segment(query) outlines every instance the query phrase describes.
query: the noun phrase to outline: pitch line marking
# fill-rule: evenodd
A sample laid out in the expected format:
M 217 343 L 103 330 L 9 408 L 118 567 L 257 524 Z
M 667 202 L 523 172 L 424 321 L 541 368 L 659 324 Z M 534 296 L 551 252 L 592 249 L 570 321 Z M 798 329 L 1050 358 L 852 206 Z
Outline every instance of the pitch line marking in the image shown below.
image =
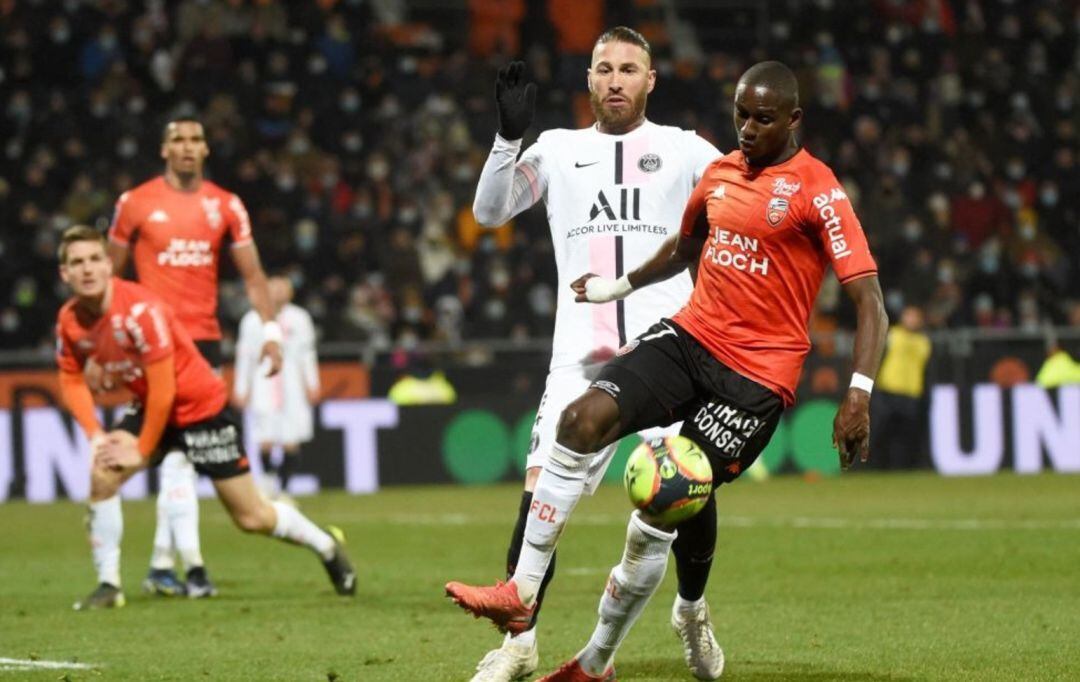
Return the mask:
M 75 662 L 25 659 L 17 659 L 4 657 L 0 657 L 0 672 L 28 671 L 37 669 L 46 670 L 64 670 L 68 669 L 81 670 L 87 670 L 103 667 L 98 665 Z

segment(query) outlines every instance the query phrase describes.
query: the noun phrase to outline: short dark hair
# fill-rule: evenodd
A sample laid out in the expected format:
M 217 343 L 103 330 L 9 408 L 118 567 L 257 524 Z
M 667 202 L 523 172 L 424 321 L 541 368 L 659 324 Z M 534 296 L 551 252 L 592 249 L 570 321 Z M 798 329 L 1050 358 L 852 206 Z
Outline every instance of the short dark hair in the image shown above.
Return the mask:
M 748 86 L 763 85 L 777 92 L 792 110 L 799 106 L 799 88 L 797 78 L 791 69 L 785 64 L 778 61 L 773 60 L 755 63 L 740 78 L 737 84 L 744 84 Z
M 104 233 L 92 227 L 84 225 L 75 225 L 65 230 L 62 235 L 57 253 L 59 262 L 62 265 L 66 263 L 67 252 L 70 245 L 77 242 L 90 241 L 100 243 L 105 249 L 107 244 Z
M 202 121 L 196 117 L 191 115 L 184 115 L 169 119 L 163 127 L 162 132 L 162 140 L 163 142 L 167 141 L 170 127 L 180 123 L 192 123 L 197 124 L 203 127 L 205 132 L 205 127 Z
M 595 43 L 597 45 L 609 42 L 622 42 L 636 45 L 643 49 L 648 56 L 651 63 L 652 55 L 651 46 L 642 34 L 631 28 L 624 26 L 617 26 L 607 30 L 599 36 Z

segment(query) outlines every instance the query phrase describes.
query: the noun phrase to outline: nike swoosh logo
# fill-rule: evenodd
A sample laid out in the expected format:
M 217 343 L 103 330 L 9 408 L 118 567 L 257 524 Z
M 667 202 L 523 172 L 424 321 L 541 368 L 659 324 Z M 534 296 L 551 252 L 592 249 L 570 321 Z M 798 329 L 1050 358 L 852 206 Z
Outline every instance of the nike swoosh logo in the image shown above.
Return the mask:
M 582 168 L 597 164 L 598 162 L 585 163 L 575 162 L 575 168 Z

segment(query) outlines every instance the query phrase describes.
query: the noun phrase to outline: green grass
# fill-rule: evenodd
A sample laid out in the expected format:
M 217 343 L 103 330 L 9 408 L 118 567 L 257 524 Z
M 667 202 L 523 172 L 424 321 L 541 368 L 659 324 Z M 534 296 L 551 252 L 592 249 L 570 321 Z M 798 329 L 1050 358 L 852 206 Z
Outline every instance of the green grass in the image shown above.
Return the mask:
M 794 477 L 736 484 L 722 489 L 720 542 L 708 591 L 717 633 L 728 659 L 725 680 L 1080 680 L 1080 477 L 1056 475 L 945 480 L 929 474 L 863 475 L 808 482 Z M 236 532 L 215 501 L 203 502 L 204 553 L 222 594 L 210 601 L 160 600 L 138 594 L 152 539 L 153 504 L 127 502 L 124 576 L 129 606 L 113 612 L 74 613 L 70 604 L 94 585 L 80 504 L 0 504 L 0 657 L 82 661 L 100 666 L 92 670 L 0 672 L 0 680 L 467 680 L 478 658 L 501 639 L 490 627 L 463 614 L 443 597 L 442 585 L 448 579 L 487 582 L 499 577 L 519 492 L 512 486 L 485 488 L 438 487 L 394 489 L 366 498 L 331 493 L 301 501 L 314 520 L 343 525 L 361 574 L 359 597 L 349 601 L 334 596 L 318 562 L 308 552 Z M 606 573 L 620 555 L 627 509 L 621 488 L 609 486 L 580 505 L 560 548 L 558 576 L 549 593 L 540 629 L 542 672 L 551 669 L 576 652 L 589 636 Z M 617 664 L 621 680 L 690 680 L 667 622 L 674 586 L 674 568 L 620 652 Z

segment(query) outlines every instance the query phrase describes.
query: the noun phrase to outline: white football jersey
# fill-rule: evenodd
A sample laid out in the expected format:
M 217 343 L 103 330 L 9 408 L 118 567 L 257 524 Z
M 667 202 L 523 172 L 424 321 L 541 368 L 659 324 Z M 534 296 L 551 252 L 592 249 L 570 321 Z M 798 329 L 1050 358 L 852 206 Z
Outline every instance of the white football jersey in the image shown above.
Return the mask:
M 687 199 L 709 163 L 721 155 L 716 148 L 693 132 L 647 122 L 625 135 L 602 134 L 594 126 L 580 130 L 555 129 L 542 133 L 536 142 L 523 153 L 516 166 L 529 180 L 532 202 L 543 198 L 553 242 L 558 274 L 557 308 L 551 368 L 587 364 L 608 359 L 621 347 L 663 317 L 674 315 L 688 299 L 693 285 L 688 271 L 632 293 L 627 299 L 603 304 L 576 303 L 569 284 L 587 272 L 615 279 L 638 267 L 655 253 L 665 239 L 678 232 Z
M 280 372 L 270 378 L 265 375 L 265 367 L 260 367 L 259 358 L 263 344 L 262 322 L 257 312 L 251 309 L 241 320 L 236 352 L 234 395 L 249 399 L 249 408 L 258 413 L 291 414 L 312 410 L 307 395 L 308 386 L 316 390 L 319 386 L 319 379 L 314 326 L 311 317 L 304 309 L 291 303 L 283 306 L 276 318 L 282 330 L 282 367 Z

